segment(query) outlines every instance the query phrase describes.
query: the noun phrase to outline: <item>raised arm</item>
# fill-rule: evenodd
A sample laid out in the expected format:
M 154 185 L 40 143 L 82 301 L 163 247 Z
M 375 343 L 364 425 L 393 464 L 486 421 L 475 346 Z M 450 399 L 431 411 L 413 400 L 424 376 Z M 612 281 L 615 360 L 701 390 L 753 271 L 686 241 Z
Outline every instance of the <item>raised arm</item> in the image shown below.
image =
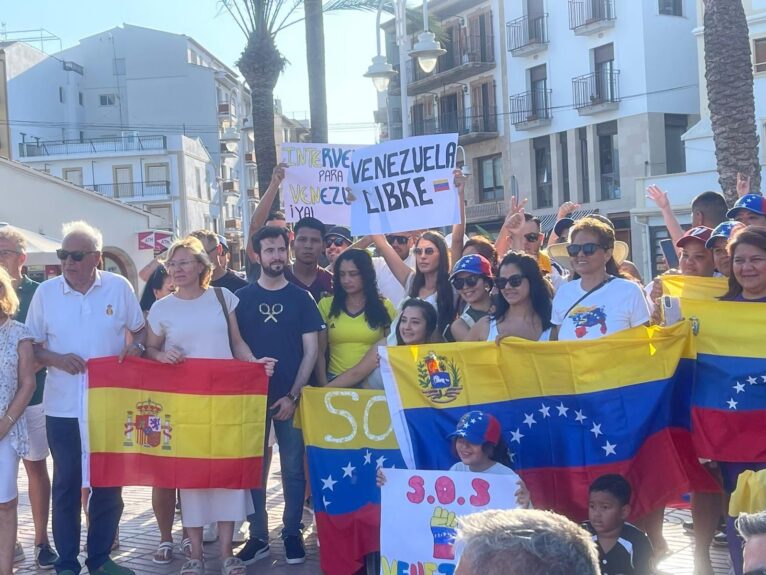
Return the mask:
M 258 205 L 251 218 L 248 230 L 250 237 L 264 225 L 268 218 L 274 201 L 285 176 L 285 171 L 287 164 L 281 163 L 274 168 L 270 184 L 263 196 L 261 198 Z M 247 238 L 247 243 L 246 252 L 251 264 L 256 262 L 255 255 L 250 238 Z
M 376 246 L 378 252 L 384 259 L 388 267 L 403 287 L 408 277 L 413 271 L 399 256 L 393 248 L 388 243 L 383 235 L 376 234 L 371 237 Z
M 559 208 L 557 214 L 557 221 L 570 216 L 572 213 L 581 207 L 580 204 L 577 204 L 570 201 L 565 201 Z M 555 228 L 550 234 L 547 245 L 552 245 L 558 242 L 559 236 L 555 232 Z
M 157 256 L 152 260 L 138 272 L 138 276 L 142 281 L 147 282 L 156 269 L 160 266 L 159 260 L 159 256 Z
M 495 244 L 495 248 L 500 260 L 511 248 L 511 235 L 513 228 L 518 219 L 513 217 L 519 213 L 523 214 L 523 210 L 528 200 L 526 198 L 520 201 L 512 196 L 510 209 L 498 234 Z
M 460 214 L 460 220 L 458 224 L 453 225 L 452 232 L 452 239 L 450 248 L 451 256 L 451 265 L 453 265 L 459 260 L 462 255 L 466 225 L 465 189 L 466 177 L 461 170 L 457 169 L 453 171 L 454 183 L 458 193 L 458 197 Z
M 682 228 L 673 212 L 668 199 L 667 193 L 657 186 L 653 185 L 647 188 L 646 197 L 655 202 L 662 214 L 664 222 L 675 245 L 680 240 L 684 233 Z

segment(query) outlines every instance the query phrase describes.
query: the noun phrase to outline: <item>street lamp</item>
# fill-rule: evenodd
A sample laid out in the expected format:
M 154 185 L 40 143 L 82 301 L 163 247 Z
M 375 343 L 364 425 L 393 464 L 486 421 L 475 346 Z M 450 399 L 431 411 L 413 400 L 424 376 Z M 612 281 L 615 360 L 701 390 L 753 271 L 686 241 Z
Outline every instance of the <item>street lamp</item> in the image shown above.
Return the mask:
M 439 57 L 445 54 L 446 50 L 442 48 L 441 44 L 435 39 L 435 35 L 429 31 L 428 18 L 427 0 L 423 0 L 423 21 L 424 31 L 419 34 L 418 40 L 410 54 L 412 60 L 416 59 L 422 71 L 427 74 L 431 73 L 435 68 Z

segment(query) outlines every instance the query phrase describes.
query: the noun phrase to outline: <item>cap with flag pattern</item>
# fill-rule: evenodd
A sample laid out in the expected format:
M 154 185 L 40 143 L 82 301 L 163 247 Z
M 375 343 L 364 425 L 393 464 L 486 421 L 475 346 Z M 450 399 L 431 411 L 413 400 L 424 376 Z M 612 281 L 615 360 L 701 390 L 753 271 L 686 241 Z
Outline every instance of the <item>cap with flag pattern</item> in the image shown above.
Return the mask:
M 447 437 L 450 438 L 462 438 L 474 445 L 481 445 L 486 442 L 496 445 L 500 442 L 501 428 L 499 421 L 489 413 L 477 410 L 473 410 L 464 414 L 459 421 L 456 430 Z

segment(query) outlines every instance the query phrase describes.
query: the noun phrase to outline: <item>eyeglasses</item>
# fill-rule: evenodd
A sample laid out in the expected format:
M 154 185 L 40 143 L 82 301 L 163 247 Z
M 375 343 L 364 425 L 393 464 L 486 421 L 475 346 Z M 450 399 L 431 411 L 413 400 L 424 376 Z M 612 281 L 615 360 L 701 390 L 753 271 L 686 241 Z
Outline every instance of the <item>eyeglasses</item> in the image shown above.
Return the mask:
M 460 290 L 467 286 L 471 288 L 476 286 L 480 279 L 482 279 L 482 276 L 475 275 L 471 275 L 463 278 L 457 277 L 452 279 L 451 283 L 456 290 Z
M 515 274 L 508 277 L 497 277 L 495 280 L 495 284 L 499 290 L 505 289 L 507 285 L 508 286 L 515 288 L 520 286 L 525 278 L 525 276 L 521 274 Z
M 426 248 L 415 248 L 414 251 L 415 255 L 418 256 L 425 254 L 425 255 L 430 256 L 436 253 L 436 249 L 432 247 L 428 247 Z
M 395 235 L 390 235 L 386 237 L 387 242 L 391 245 L 397 243 L 401 245 L 405 245 L 408 241 L 409 238 L 407 236 Z
M 575 257 L 579 255 L 582 250 L 583 255 L 588 256 L 595 254 L 598 249 L 607 249 L 603 246 L 595 243 L 587 243 L 583 244 L 571 244 L 567 246 L 567 252 L 570 257 Z
M 165 264 L 165 267 L 169 270 L 173 270 L 177 268 L 188 268 L 197 263 L 197 260 L 181 260 L 177 261 L 170 261 Z
M 325 240 L 325 244 L 327 248 L 334 246 L 337 247 L 343 247 L 344 244 L 348 243 L 345 239 L 341 238 L 337 237 L 339 238 L 330 238 Z
M 17 255 L 21 253 L 23 253 L 22 252 L 15 250 L 0 250 L 0 257 L 8 257 L 13 255 Z
M 84 251 L 80 250 L 74 251 L 70 251 L 62 249 L 58 249 L 56 252 L 57 258 L 61 261 L 66 261 L 70 256 L 73 261 L 78 262 L 82 261 L 86 255 L 97 253 L 99 251 Z
M 528 242 L 533 243 L 538 242 L 540 238 L 540 234 L 538 233 L 529 233 L 524 235 L 525 240 Z

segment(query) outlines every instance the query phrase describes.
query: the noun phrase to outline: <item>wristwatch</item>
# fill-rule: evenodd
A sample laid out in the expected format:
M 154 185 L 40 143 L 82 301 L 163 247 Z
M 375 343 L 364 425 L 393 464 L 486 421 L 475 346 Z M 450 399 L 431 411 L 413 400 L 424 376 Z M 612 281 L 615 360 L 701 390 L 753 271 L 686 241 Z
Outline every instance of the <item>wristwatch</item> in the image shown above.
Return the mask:
M 142 356 L 146 351 L 146 348 L 144 344 L 139 342 L 134 342 L 134 347 L 138 349 L 141 353 Z
M 296 406 L 300 399 L 300 394 L 294 394 L 290 392 L 285 396 L 288 398 L 292 401 L 295 406 Z

